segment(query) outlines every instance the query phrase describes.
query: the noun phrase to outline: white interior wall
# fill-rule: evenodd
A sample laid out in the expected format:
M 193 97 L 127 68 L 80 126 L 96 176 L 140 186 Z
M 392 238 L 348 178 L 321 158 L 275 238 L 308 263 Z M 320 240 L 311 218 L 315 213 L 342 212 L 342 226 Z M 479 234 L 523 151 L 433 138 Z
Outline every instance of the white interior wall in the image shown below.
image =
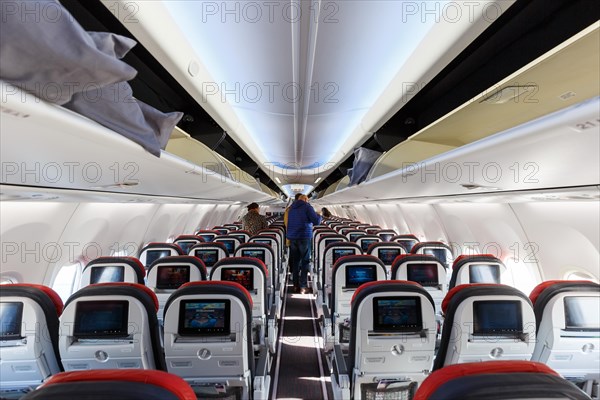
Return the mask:
M 490 253 L 500 258 L 507 266 L 508 272 L 503 278 L 504 282 L 513 285 L 528 294 L 539 281 L 553 279 L 564 279 L 569 272 L 584 271 L 598 280 L 600 276 L 600 234 L 598 227 L 600 220 L 600 203 L 593 201 L 550 202 L 540 201 L 521 203 L 487 203 L 395 204 L 389 203 L 354 205 L 350 206 L 350 214 L 354 213 L 363 222 L 379 225 L 383 228 L 395 229 L 399 233 L 413 233 L 421 240 L 440 240 L 450 244 L 456 254 Z M 337 215 L 342 215 L 344 208 L 335 205 Z
M 8 278 L 20 282 L 40 283 L 51 285 L 54 277 L 61 266 L 80 262 L 84 264 L 95 257 L 117 253 L 136 256 L 141 246 L 152 241 L 168 241 L 180 234 L 189 234 L 202 227 L 210 227 L 235 220 L 241 211 L 241 205 L 216 205 L 129 203 L 67 203 L 2 201 L 0 205 L 2 259 L 0 266 L 0 279 Z

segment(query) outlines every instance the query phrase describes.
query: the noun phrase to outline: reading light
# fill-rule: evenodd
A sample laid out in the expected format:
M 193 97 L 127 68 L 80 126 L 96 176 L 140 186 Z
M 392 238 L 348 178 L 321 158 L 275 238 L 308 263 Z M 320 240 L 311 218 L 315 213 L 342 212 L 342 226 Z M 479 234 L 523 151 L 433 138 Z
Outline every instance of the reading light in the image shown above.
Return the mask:
M 315 181 L 314 183 L 317 184 L 322 180 L 322 177 L 318 177 Z
M 280 177 L 276 177 L 274 178 L 277 183 L 280 184 L 281 184 L 281 180 L 278 178 Z

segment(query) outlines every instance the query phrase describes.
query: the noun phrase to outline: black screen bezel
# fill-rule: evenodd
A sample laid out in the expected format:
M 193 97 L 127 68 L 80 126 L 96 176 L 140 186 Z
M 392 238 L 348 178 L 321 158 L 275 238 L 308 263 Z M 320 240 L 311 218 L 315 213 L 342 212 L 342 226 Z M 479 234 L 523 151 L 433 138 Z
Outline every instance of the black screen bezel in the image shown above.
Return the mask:
M 221 336 L 230 334 L 231 307 L 231 303 L 229 299 L 196 299 L 192 300 L 181 300 L 179 306 L 178 335 L 183 336 Z M 224 303 L 224 326 L 221 328 L 195 328 L 185 327 L 185 320 L 186 304 L 190 304 L 193 303 Z
M 435 287 L 439 285 L 439 280 L 438 265 L 434 263 L 408 263 L 406 267 L 407 269 L 407 280 L 419 283 L 422 287 Z M 418 280 L 414 279 L 414 276 L 411 276 L 413 269 L 412 267 L 420 267 L 422 266 L 427 266 L 428 268 L 432 268 L 435 272 L 436 282 L 434 283 L 432 282 L 424 283 Z
M 256 258 L 260 260 L 264 263 L 266 262 L 266 250 L 264 249 L 242 249 L 241 252 L 241 256 L 244 257 L 249 257 Z M 249 251 L 255 252 L 258 251 L 262 252 L 262 257 L 250 256 L 245 254 L 246 252 L 250 252 Z
M 106 283 L 111 282 L 124 282 L 125 276 L 125 267 L 121 265 L 95 265 L 90 267 L 90 284 Z M 100 282 L 96 279 L 94 279 L 95 275 L 97 274 L 101 275 L 102 274 L 96 271 L 102 271 L 107 268 L 115 268 L 119 269 L 119 274 L 120 280 L 110 281 L 100 281 Z
M 378 332 L 389 332 L 412 333 L 420 332 L 423 330 L 423 326 L 421 302 L 421 296 L 404 296 L 400 297 L 396 296 L 386 296 L 384 297 L 375 297 L 372 302 L 373 304 L 373 331 Z M 410 326 L 394 324 L 385 324 L 379 322 L 379 310 L 380 312 L 379 303 L 381 301 L 389 301 L 391 300 L 396 300 L 400 301 L 405 300 L 414 300 L 415 302 L 414 308 L 416 309 L 416 318 L 417 320 L 414 326 Z
M 358 288 L 360 285 L 377 280 L 377 267 L 378 266 L 374 265 L 354 264 L 350 264 L 345 266 L 345 288 Z M 358 284 L 350 282 L 351 271 L 356 268 L 367 268 L 372 271 L 373 275 L 373 280 L 372 280 Z
M 497 336 L 518 337 L 523 334 L 523 313 L 521 301 L 517 300 L 482 300 L 482 301 L 473 301 L 473 336 Z M 499 330 L 485 329 L 479 325 L 481 325 L 478 316 L 480 313 L 484 312 L 483 305 L 492 307 L 498 304 L 513 304 L 516 306 L 518 323 L 521 328 L 516 330 L 512 329 L 505 329 Z
M 128 326 L 129 304 L 128 300 L 95 300 L 91 301 L 81 301 L 76 303 L 75 320 L 73 328 L 73 336 L 80 338 L 123 338 L 128 336 Z M 99 305 L 100 303 L 103 307 L 107 307 L 113 308 L 117 306 L 121 306 L 121 325 L 118 330 L 111 332 L 103 331 L 105 332 L 93 332 L 83 331 L 80 329 L 81 325 L 81 319 L 84 314 L 90 313 L 89 309 L 85 310 L 84 308 L 93 305 Z
M 161 265 L 157 266 L 156 285 L 156 289 L 167 290 L 171 290 L 179 288 L 182 285 L 190 281 L 191 267 L 188 265 L 172 265 L 166 264 L 168 265 Z M 167 268 L 180 268 L 185 269 L 187 275 L 187 279 L 179 284 L 180 285 L 168 284 L 160 281 L 161 274 L 161 270 Z
M 1 327 L 0 328 L 0 341 L 15 340 L 22 339 L 22 329 L 23 307 L 23 302 L 0 302 L 0 306 L 4 307 L 8 307 L 16 309 L 15 316 L 17 317 L 11 323 L 19 330 L 11 333 L 7 332 L 3 329 L 9 325 L 4 321 L 0 320 Z M 1 316 L 5 313 L 0 313 Z

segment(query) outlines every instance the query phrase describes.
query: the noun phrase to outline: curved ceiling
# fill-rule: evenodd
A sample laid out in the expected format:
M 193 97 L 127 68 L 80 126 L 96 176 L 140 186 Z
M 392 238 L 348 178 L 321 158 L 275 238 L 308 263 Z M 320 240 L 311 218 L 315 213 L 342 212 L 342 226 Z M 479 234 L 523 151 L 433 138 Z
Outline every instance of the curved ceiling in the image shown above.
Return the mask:
M 126 15 L 117 15 L 121 21 L 173 76 L 254 160 L 287 191 L 286 184 L 314 185 L 318 178 L 325 176 L 414 95 L 509 7 L 514 1 L 453 2 L 375 1 L 309 1 L 293 0 L 268 2 L 158 1 L 137 3 L 135 13 L 129 21 Z M 112 1 L 103 3 L 110 8 L 115 6 Z

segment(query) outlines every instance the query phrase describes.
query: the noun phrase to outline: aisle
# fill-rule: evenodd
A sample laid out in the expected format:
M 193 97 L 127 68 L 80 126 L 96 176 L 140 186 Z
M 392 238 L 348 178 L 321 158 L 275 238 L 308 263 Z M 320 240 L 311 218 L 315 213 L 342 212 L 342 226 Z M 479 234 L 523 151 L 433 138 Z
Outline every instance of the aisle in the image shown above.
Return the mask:
M 329 373 L 326 361 L 322 355 L 320 340 L 320 333 L 318 323 L 315 318 L 316 314 L 314 296 L 309 294 L 304 295 L 291 293 L 292 288 L 290 284 L 287 289 L 283 312 L 282 329 L 278 346 L 277 358 L 273 372 L 274 381 L 272 385 L 273 393 L 270 398 L 283 399 L 329 400 L 333 398 L 331 393 Z

